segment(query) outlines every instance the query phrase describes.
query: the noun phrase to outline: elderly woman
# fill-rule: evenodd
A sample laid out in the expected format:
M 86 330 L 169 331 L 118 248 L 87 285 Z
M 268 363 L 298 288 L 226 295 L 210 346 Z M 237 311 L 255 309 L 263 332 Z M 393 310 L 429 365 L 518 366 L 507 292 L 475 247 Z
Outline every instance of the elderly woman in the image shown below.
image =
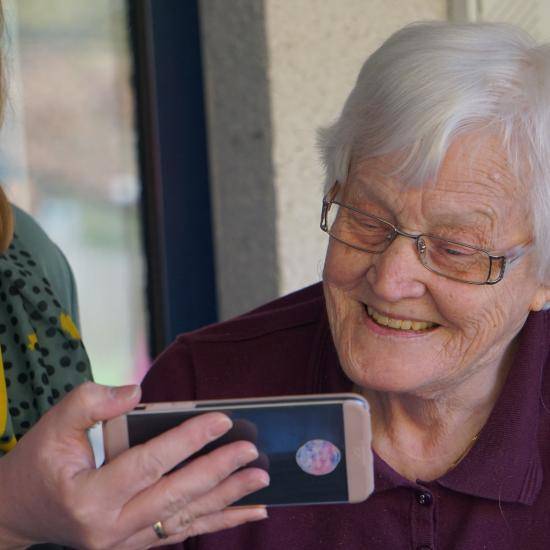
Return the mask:
M 322 282 L 227 322 L 181 336 L 161 357 L 144 382 L 144 396 L 148 401 L 353 391 L 361 392 L 371 403 L 375 460 L 375 492 L 362 504 L 272 510 L 268 521 L 190 540 L 184 548 L 199 550 L 288 549 L 537 549 L 548 548 L 550 537 L 550 385 L 546 364 L 550 347 L 549 316 L 543 310 L 550 297 L 550 73 L 550 48 L 537 46 L 523 31 L 507 25 L 427 23 L 408 26 L 394 35 L 367 60 L 337 122 L 321 134 L 327 180 L 320 227 L 330 235 Z

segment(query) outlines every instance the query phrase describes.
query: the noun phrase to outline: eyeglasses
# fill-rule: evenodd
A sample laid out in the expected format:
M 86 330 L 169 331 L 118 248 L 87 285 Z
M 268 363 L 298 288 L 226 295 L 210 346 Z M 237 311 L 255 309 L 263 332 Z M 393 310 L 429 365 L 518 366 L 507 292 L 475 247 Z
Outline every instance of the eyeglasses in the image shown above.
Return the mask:
M 325 196 L 323 202 L 320 227 L 335 240 L 360 251 L 375 254 L 382 254 L 398 236 L 414 239 L 420 261 L 424 267 L 433 272 L 456 281 L 478 285 L 492 285 L 502 280 L 507 266 L 525 254 L 532 246 L 531 241 L 517 246 L 505 253 L 495 254 L 475 246 L 445 239 L 429 234 L 411 234 L 403 231 L 391 223 L 376 216 L 337 201 L 339 186 L 338 181 Z

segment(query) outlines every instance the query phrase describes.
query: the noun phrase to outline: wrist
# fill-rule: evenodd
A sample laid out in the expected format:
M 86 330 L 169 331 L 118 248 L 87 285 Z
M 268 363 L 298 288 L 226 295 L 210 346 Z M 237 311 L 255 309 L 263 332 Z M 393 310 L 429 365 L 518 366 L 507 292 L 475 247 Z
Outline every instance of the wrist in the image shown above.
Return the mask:
M 3 550 L 20 550 L 25 549 L 35 543 L 12 528 L 17 521 L 15 515 L 18 514 L 19 508 L 17 501 L 17 494 L 10 490 L 10 477 L 6 470 L 6 463 L 7 457 L 5 456 L 0 459 L 0 485 L 3 489 L 0 502 L 0 548 Z

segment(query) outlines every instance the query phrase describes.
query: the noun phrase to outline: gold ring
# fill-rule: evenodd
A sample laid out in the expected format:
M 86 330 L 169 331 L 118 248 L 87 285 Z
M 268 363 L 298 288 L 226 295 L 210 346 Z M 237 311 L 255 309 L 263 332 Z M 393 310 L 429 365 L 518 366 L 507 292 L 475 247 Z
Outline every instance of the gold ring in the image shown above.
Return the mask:
M 155 533 L 159 539 L 164 539 L 168 538 L 168 536 L 165 531 L 163 525 L 161 521 L 157 521 L 152 527 Z

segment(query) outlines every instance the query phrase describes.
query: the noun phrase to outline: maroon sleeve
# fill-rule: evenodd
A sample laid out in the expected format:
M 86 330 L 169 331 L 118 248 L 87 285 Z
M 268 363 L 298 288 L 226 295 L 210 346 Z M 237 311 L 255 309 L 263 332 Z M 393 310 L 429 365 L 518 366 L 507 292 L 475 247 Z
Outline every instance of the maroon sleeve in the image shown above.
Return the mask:
M 142 402 L 191 400 L 196 399 L 194 368 L 190 349 L 184 338 L 180 337 L 158 356 L 142 382 Z
M 142 382 L 142 402 L 187 400 L 195 399 L 194 378 L 193 368 L 190 350 L 181 337 L 168 347 L 155 361 Z M 192 538 L 184 543 L 159 547 L 158 550 L 192 550 L 195 546 Z

